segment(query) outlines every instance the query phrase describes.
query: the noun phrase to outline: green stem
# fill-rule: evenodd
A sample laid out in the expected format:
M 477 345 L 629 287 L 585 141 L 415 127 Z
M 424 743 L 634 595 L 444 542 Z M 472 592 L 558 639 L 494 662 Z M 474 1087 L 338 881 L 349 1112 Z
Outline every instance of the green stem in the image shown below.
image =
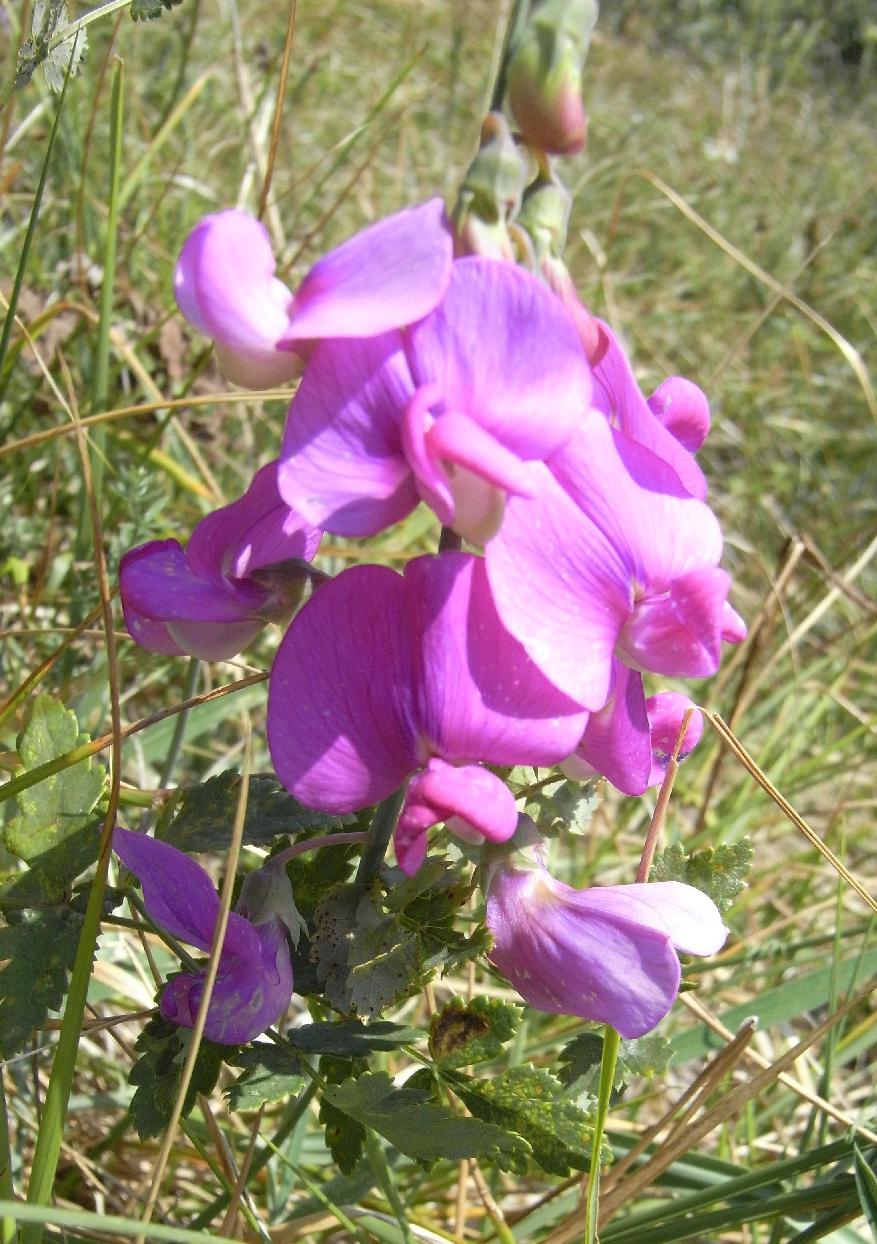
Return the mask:
M 599 1089 L 592 1143 L 591 1158 L 586 1198 L 586 1225 L 584 1244 L 597 1244 L 597 1234 L 599 1203 L 599 1188 L 602 1144 L 614 1080 L 616 1063 L 620 1045 L 620 1034 L 607 1024 L 604 1030 Z
M 506 75 L 510 52 L 515 40 L 527 17 L 529 6 L 529 0 L 516 0 L 509 21 L 499 67 L 490 98 L 489 111 L 499 111 L 502 107 L 506 86 Z
M 158 785 L 161 789 L 168 787 L 182 748 L 189 712 L 187 708 L 177 717 L 169 749 L 159 776 Z M 190 657 L 183 700 L 188 701 L 196 696 L 200 672 L 200 660 L 194 657 Z
M 354 883 L 362 889 L 367 889 L 378 873 L 382 864 L 404 801 L 405 788 L 404 786 L 378 804 L 368 830 L 365 845 Z

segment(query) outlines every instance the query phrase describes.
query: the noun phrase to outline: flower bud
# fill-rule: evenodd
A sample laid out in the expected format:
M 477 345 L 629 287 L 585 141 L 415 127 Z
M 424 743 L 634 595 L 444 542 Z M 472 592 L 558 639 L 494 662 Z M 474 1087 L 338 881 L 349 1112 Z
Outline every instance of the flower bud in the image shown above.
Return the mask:
M 524 157 L 512 136 L 505 118 L 498 111 L 487 115 L 482 124 L 479 148 L 466 174 L 452 218 L 455 236 L 455 252 L 457 256 L 477 254 L 514 261 L 514 251 L 506 227 L 506 221 L 519 207 L 527 173 Z

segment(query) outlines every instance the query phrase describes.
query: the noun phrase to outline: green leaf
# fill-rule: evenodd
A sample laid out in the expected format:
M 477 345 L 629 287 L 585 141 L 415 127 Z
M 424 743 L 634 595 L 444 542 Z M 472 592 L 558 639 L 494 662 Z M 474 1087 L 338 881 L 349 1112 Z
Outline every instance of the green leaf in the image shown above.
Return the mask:
M 155 835 L 188 853 L 223 851 L 228 847 L 238 799 L 240 776 L 236 770 L 227 770 L 197 786 L 184 789 L 175 814 L 161 817 Z M 256 775 L 250 778 L 246 813 L 242 840 L 245 845 L 268 847 L 279 837 L 317 830 L 326 831 L 355 823 L 352 816 L 332 816 L 303 807 L 270 775 Z
M 33 1030 L 44 1022 L 49 1011 L 61 1009 L 75 957 L 82 923 L 82 914 L 66 908 L 35 913 L 27 912 L 16 923 L 0 928 L 0 1056 L 7 1059 L 27 1047 Z
M 409 1028 L 387 1021 L 375 1021 L 368 1025 L 355 1020 L 336 1023 L 325 1022 L 311 1024 L 288 1030 L 287 1037 L 289 1043 L 302 1052 L 328 1054 L 347 1058 L 362 1057 L 372 1052 L 396 1049 L 403 1045 L 421 1040 L 425 1034 L 418 1029 Z
M 529 1147 L 523 1138 L 510 1136 L 493 1123 L 456 1116 L 446 1107 L 429 1102 L 427 1093 L 420 1089 L 395 1088 L 387 1073 L 381 1072 L 361 1076 L 327 1088 L 323 1097 L 336 1109 L 380 1134 L 402 1153 L 415 1160 L 428 1163 L 440 1158 L 458 1161 L 468 1157 L 491 1159 L 524 1159 Z
M 430 1024 L 429 1045 L 432 1056 L 444 1069 L 451 1069 L 488 1060 L 501 1053 L 505 1042 L 513 1037 L 521 1018 L 521 1009 L 519 1005 L 479 994 L 467 1002 L 460 998 L 454 998 L 433 1016 Z
M 587 832 L 591 818 L 598 804 L 596 782 L 585 783 L 561 780 L 542 787 L 527 799 L 524 810 L 534 821 L 542 833 L 551 836 L 562 832 L 580 835 Z
M 16 87 L 24 86 L 30 81 L 36 69 L 42 66 L 47 85 L 54 93 L 60 93 L 69 69 L 71 77 L 79 72 L 81 60 L 87 49 L 87 36 L 83 29 L 53 45 L 53 40 L 57 38 L 68 23 L 68 13 L 66 0 L 35 0 L 32 13 L 31 26 L 32 37 L 23 44 L 18 53 L 15 83 Z
M 129 1073 L 129 1081 L 136 1089 L 129 1106 L 130 1115 L 142 1141 L 157 1135 L 166 1129 L 179 1094 L 179 1083 L 191 1036 L 190 1031 L 169 1023 L 157 1015 L 143 1029 L 135 1044 L 135 1050 L 141 1055 Z M 199 1093 L 209 1094 L 215 1086 L 223 1060 L 229 1057 L 230 1048 L 202 1039 L 191 1080 L 183 1106 L 182 1118 L 190 1114 Z
M 91 848 L 88 835 L 81 832 L 92 823 L 91 813 L 104 791 L 106 771 L 89 757 L 20 792 L 17 797 L 20 813 L 7 824 L 3 832 L 4 845 L 13 854 L 24 860 L 36 874 L 32 881 L 42 892 L 42 902 L 53 903 L 62 899 L 69 884 L 97 857 L 99 838 L 96 830 L 90 828 Z M 49 695 L 41 694 L 35 700 L 31 719 L 19 737 L 16 748 L 25 770 L 31 770 L 88 741 L 88 736 L 80 734 L 75 714 Z
M 325 1141 L 335 1163 L 343 1174 L 350 1175 L 358 1165 L 363 1154 L 366 1132 L 363 1123 L 340 1110 L 324 1094 L 320 1099 L 319 1119 L 325 1130 Z M 363 1074 L 367 1067 L 366 1060 L 359 1058 L 342 1058 L 331 1055 L 325 1055 L 320 1058 L 319 1071 L 330 1085 L 338 1085 Z
M 558 1072 L 558 1078 L 568 1091 L 575 1089 L 576 1093 L 596 1094 L 599 1084 L 604 1037 L 599 1032 L 587 1031 L 578 1035 L 565 1045 L 559 1056 L 561 1067 Z M 617 1091 L 636 1076 L 650 1078 L 667 1071 L 674 1052 L 671 1043 L 663 1036 L 647 1035 L 639 1038 L 621 1041 L 614 1074 L 613 1087 Z
M 477 1079 L 454 1072 L 446 1076 L 447 1081 L 473 1115 L 526 1137 L 535 1160 L 547 1172 L 567 1177 L 571 1169 L 586 1170 L 589 1164 L 593 1127 L 593 1117 L 567 1098 L 560 1082 L 546 1070 L 520 1065 L 490 1079 Z M 517 1162 L 510 1168 L 521 1174 L 525 1174 L 526 1164 L 516 1155 Z
M 857 1191 L 862 1210 L 872 1231 L 875 1241 L 877 1241 L 877 1175 L 872 1164 L 867 1159 L 859 1147 L 854 1146 L 854 1171 Z
M 161 17 L 165 10 L 169 11 L 180 4 L 183 0 L 131 0 L 130 13 L 133 20 L 138 21 L 156 20 Z
M 293 1053 L 284 1047 L 272 1044 L 262 1043 L 241 1050 L 227 1061 L 231 1065 L 245 1069 L 226 1090 L 231 1108 L 237 1110 L 256 1109 L 266 1102 L 272 1102 L 297 1092 L 303 1078 L 300 1061 Z
M 657 853 L 652 864 L 651 877 L 653 881 L 678 881 L 694 886 L 707 894 L 722 913 L 728 909 L 745 886 L 754 853 L 749 839 L 745 838 L 737 843 L 710 847 L 688 855 L 680 843 L 676 843 Z

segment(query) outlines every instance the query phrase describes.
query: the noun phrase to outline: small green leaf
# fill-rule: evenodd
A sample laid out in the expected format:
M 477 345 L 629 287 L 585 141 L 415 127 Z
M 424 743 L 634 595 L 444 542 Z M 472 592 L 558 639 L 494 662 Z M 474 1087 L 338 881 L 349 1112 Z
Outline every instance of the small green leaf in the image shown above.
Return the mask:
M 51 90 L 57 93 L 61 91 L 68 69 L 71 76 L 75 76 L 79 69 L 81 60 L 87 48 L 87 39 L 84 29 L 52 45 L 68 22 L 67 0 L 35 0 L 32 13 L 31 26 L 32 37 L 23 44 L 18 53 L 15 83 L 16 87 L 24 86 L 30 81 L 36 69 L 42 65 L 47 84 Z
M 165 10 L 169 11 L 180 4 L 183 0 L 131 0 L 130 13 L 133 20 L 138 21 L 156 20 L 161 17 Z
M 178 1095 L 179 1083 L 191 1036 L 191 1031 L 169 1023 L 160 1016 L 156 1016 L 146 1024 L 135 1043 L 135 1050 L 141 1055 L 129 1072 L 129 1082 L 137 1088 L 129 1105 L 130 1116 L 142 1140 L 158 1135 L 168 1126 Z M 223 1060 L 229 1057 L 230 1048 L 202 1039 L 183 1109 L 182 1118 L 190 1114 L 199 1093 L 209 1094 L 215 1086 Z
M 586 1170 L 589 1164 L 593 1127 L 592 1117 L 567 1098 L 559 1081 L 546 1070 L 521 1065 L 490 1079 L 477 1079 L 454 1072 L 444 1077 L 475 1117 L 495 1124 L 526 1137 L 535 1160 L 547 1172 L 567 1177 L 571 1169 Z M 526 1162 L 519 1162 L 510 1168 L 521 1174 L 525 1173 Z
M 432 1056 L 444 1069 L 451 1069 L 488 1060 L 501 1053 L 504 1043 L 513 1037 L 520 1021 L 521 1009 L 518 1005 L 478 994 L 467 1002 L 459 998 L 454 998 L 433 1016 L 430 1024 L 429 1045 Z
M 92 824 L 92 812 L 104 791 L 106 771 L 89 757 L 24 790 L 17 797 L 20 813 L 7 824 L 3 832 L 3 843 L 10 852 L 27 862 L 34 874 L 31 889 L 35 886 L 42 892 L 41 901 L 51 903 L 61 901 L 69 884 L 97 857 L 99 837 L 95 829 L 83 830 Z M 33 769 L 64 754 L 88 740 L 88 736 L 80 734 L 75 714 L 49 695 L 41 694 L 35 700 L 31 719 L 19 737 L 16 748 L 26 771 Z
M 265 1043 L 261 1043 L 241 1050 L 228 1061 L 230 1065 L 244 1068 L 243 1073 L 226 1089 L 231 1109 L 246 1110 L 256 1109 L 264 1103 L 276 1101 L 298 1091 L 303 1077 L 300 1061 L 293 1053 L 284 1047 Z
M 874 1168 L 874 1156 L 872 1151 L 871 1163 L 858 1146 L 854 1146 L 854 1171 L 857 1191 L 862 1209 L 870 1227 L 875 1240 L 877 1242 L 877 1175 Z
M 228 847 L 237 804 L 240 776 L 236 770 L 227 770 L 197 786 L 184 789 L 181 800 L 175 806 L 176 814 L 161 817 L 155 835 L 188 853 L 223 851 Z M 356 820 L 351 815 L 332 816 L 303 807 L 270 775 L 255 775 L 250 778 L 246 813 L 242 840 L 245 845 L 268 847 L 279 837 L 317 830 L 326 831 L 352 824 Z
M 693 886 L 705 892 L 722 912 L 728 909 L 745 886 L 754 853 L 749 838 L 744 838 L 738 843 L 709 847 L 688 855 L 680 843 L 673 844 L 655 855 L 650 875 L 653 881 L 679 881 Z
M 524 1138 L 507 1135 L 500 1126 L 474 1119 L 456 1116 L 446 1107 L 430 1103 L 427 1095 L 422 1089 L 395 1088 L 387 1073 L 363 1074 L 326 1089 L 324 1099 L 341 1112 L 380 1134 L 402 1153 L 416 1161 L 431 1162 L 442 1157 L 456 1162 L 470 1156 L 489 1159 L 511 1158 L 524 1159 L 529 1148 Z
M 363 1155 L 366 1131 L 362 1122 L 338 1109 L 324 1094 L 320 1100 L 319 1119 L 325 1130 L 325 1141 L 335 1163 L 343 1174 L 348 1175 L 354 1171 Z M 325 1055 L 320 1058 L 319 1071 L 330 1085 L 338 1085 L 363 1074 L 367 1067 L 366 1060 L 359 1058 L 342 1058 L 331 1055 Z
M 570 1092 L 596 1094 L 599 1084 L 604 1037 L 598 1032 L 588 1031 L 579 1034 L 564 1047 L 559 1056 L 560 1066 L 558 1078 Z M 650 1078 L 666 1072 L 674 1052 L 670 1042 L 662 1036 L 648 1035 L 640 1038 L 621 1041 L 615 1069 L 613 1086 L 617 1091 L 636 1076 Z
M 597 802 L 596 782 L 585 783 L 561 780 L 542 787 L 528 799 L 524 810 L 534 821 L 542 833 L 550 836 L 563 832 L 578 835 L 586 833 Z
M 383 1020 L 366 1025 L 356 1020 L 336 1023 L 325 1022 L 306 1025 L 288 1030 L 287 1039 L 297 1049 L 309 1053 L 329 1054 L 346 1058 L 362 1057 L 376 1050 L 386 1051 L 421 1040 L 424 1035 L 420 1030 L 406 1027 Z
M 0 927 L 0 1057 L 7 1059 L 25 1048 L 34 1029 L 42 1024 L 50 1010 L 59 1010 L 63 1003 L 78 944 L 82 921 L 81 913 L 65 908 L 39 912 L 27 912 L 15 923 Z

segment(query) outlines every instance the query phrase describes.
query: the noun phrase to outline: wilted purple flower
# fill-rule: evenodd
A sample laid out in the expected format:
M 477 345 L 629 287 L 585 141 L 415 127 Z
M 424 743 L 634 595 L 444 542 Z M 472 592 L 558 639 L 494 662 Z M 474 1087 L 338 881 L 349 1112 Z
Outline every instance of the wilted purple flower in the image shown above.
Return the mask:
M 275 770 L 286 787 L 306 805 L 334 813 L 353 811 L 383 799 L 411 778 L 396 837 L 397 858 L 406 872 L 416 871 L 425 853 L 427 828 L 441 821 L 462 834 L 501 842 L 512 834 L 517 820 L 513 795 L 498 777 L 477 763 L 551 765 L 570 752 L 581 736 L 587 715 L 564 694 L 550 685 L 500 623 L 489 592 L 482 560 L 471 555 L 447 553 L 409 561 L 403 577 L 382 566 L 349 568 L 312 597 L 293 621 L 274 661 L 269 686 L 267 734 Z
M 486 924 L 495 941 L 489 958 L 528 1003 L 543 1011 L 572 1015 L 613 1026 L 625 1038 L 639 1037 L 654 1027 L 669 1010 L 679 991 L 681 968 L 674 947 L 689 954 L 708 955 L 720 950 L 728 933 L 713 902 L 703 892 L 677 881 L 575 889 L 553 878 L 538 857 L 518 867 L 511 856 L 493 865 L 487 888 Z
M 239 912 L 230 912 L 203 1034 L 212 1041 L 230 1045 L 245 1044 L 263 1032 L 288 1009 L 293 990 L 293 976 L 287 936 L 287 909 L 272 910 L 266 904 L 252 920 Z M 166 842 L 116 827 L 112 847 L 127 868 L 139 878 L 147 915 L 171 935 L 207 953 L 211 948 L 220 901 L 208 874 L 187 855 Z M 158 1007 L 166 1020 L 191 1028 L 194 1024 L 203 992 L 205 972 L 173 976 L 163 989 Z
M 249 644 L 268 622 L 287 619 L 300 598 L 305 579 L 303 564 L 315 556 L 322 533 L 308 526 L 278 497 L 275 462 L 258 471 L 244 497 L 206 516 L 196 525 L 185 551 L 177 540 L 151 541 L 124 554 L 119 567 L 120 592 L 126 625 L 133 638 L 145 648 L 171 655 L 190 654 L 210 661 L 234 656 Z
M 245 212 L 231 209 L 205 217 L 186 239 L 175 273 L 175 292 L 181 311 L 196 328 L 215 340 L 220 367 L 229 379 L 246 387 L 261 389 L 300 375 L 307 344 L 319 339 L 368 337 L 420 319 L 438 303 L 448 282 L 452 260 L 452 242 L 441 199 L 433 199 L 371 225 L 318 261 L 293 294 L 275 275 L 276 265 L 268 233 L 260 222 Z
M 534 497 L 510 496 L 502 528 L 486 547 L 485 555 L 491 587 L 501 619 L 548 678 L 584 706 L 596 712 L 605 704 L 610 688 L 613 654 L 631 667 L 674 677 L 703 677 L 717 671 L 723 641 L 739 642 L 747 631 L 727 601 L 730 577 L 718 567 L 723 542 L 718 522 L 706 504 L 690 495 L 665 460 L 610 426 L 602 415 L 592 410 L 582 422 L 580 430 L 547 465 L 532 464 L 531 471 L 540 475 L 539 493 Z
M 699 742 L 703 731 L 703 716 L 688 698 L 680 693 L 666 691 L 645 699 L 642 676 L 616 659 L 613 663 L 612 689 L 606 704 L 600 711 L 591 714 L 583 738 L 571 756 L 562 761 L 561 768 L 569 778 L 582 781 L 602 774 L 623 794 L 638 795 L 662 782 L 686 713 L 692 710 L 679 756 L 683 760 Z
M 444 523 L 475 543 L 487 540 L 500 525 L 506 497 L 533 493 L 532 466 L 562 448 L 591 404 L 590 370 L 568 309 L 538 279 L 514 265 L 478 256 L 455 261 L 446 296 L 432 313 L 410 328 L 355 342 L 325 341 L 315 349 L 287 419 L 278 478 L 281 495 L 310 522 L 341 535 L 371 535 L 402 519 L 423 499 Z

